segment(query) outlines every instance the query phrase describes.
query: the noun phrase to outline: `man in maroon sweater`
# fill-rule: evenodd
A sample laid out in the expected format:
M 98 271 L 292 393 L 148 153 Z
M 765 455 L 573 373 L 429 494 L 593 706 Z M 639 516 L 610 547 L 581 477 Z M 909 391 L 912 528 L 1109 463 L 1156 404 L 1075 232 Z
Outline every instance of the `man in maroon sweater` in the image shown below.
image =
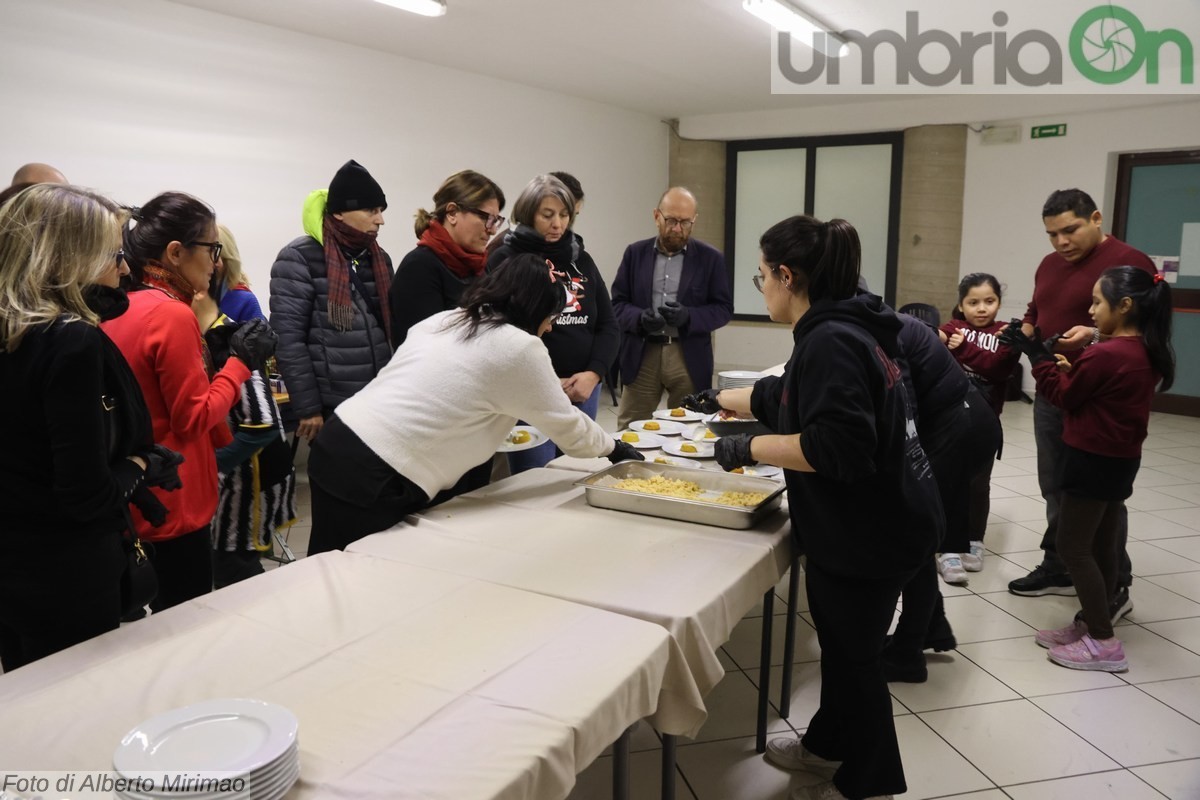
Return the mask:
M 1077 188 L 1052 192 L 1042 210 L 1045 229 L 1055 250 L 1041 261 L 1035 274 L 1033 296 L 1023 321 L 1022 330 L 1031 337 L 1036 327 L 1044 337 L 1062 333 L 1056 348 L 1072 360 L 1083 348 L 1101 340 L 1089 317 L 1093 286 L 1105 270 L 1117 266 L 1135 266 L 1154 274 L 1155 266 L 1146 255 L 1102 231 L 1102 216 L 1091 196 Z M 1034 402 L 1034 432 L 1037 449 L 1039 488 L 1046 502 L 1047 527 L 1041 544 L 1044 560 L 1027 576 L 1009 582 L 1009 592 L 1032 597 L 1046 594 L 1075 595 L 1073 583 L 1056 549 L 1060 486 L 1055 470 L 1064 453 L 1062 412 L 1039 395 Z M 1130 561 L 1126 551 L 1127 523 L 1123 509 L 1118 540 L 1122 551 L 1118 580 L 1119 589 L 1111 607 L 1114 622 L 1133 608 L 1127 592 L 1132 579 Z

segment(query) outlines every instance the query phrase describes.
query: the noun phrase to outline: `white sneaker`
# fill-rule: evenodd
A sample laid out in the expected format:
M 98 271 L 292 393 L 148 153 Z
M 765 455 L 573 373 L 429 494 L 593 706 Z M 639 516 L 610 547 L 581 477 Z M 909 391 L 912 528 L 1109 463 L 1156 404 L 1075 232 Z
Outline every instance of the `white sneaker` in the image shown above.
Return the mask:
M 779 737 L 768 741 L 765 757 L 776 765 L 789 770 L 801 770 L 829 778 L 834 774 L 841 765 L 841 761 L 833 761 L 819 757 L 806 749 L 799 737 Z
M 812 785 L 794 787 L 789 796 L 789 800 L 848 800 L 830 780 L 829 782 Z M 894 796 L 889 794 L 869 797 L 864 800 L 894 800 Z
M 970 544 L 970 552 L 961 554 L 962 565 L 967 572 L 982 572 L 985 552 L 982 541 L 972 541 Z
M 953 553 L 944 553 L 937 557 L 937 569 L 945 583 L 953 585 L 966 585 L 969 580 L 963 565 L 963 561 L 959 554 Z

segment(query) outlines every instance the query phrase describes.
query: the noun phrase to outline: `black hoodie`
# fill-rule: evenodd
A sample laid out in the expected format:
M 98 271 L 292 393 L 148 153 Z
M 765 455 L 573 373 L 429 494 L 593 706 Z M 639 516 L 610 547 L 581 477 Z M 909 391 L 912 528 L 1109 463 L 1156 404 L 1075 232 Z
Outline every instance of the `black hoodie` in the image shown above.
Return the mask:
M 793 534 L 808 558 L 829 572 L 847 577 L 869 578 L 908 574 L 932 556 L 943 535 L 944 519 L 932 470 L 917 437 L 913 411 L 896 360 L 899 355 L 897 340 L 901 322 L 875 295 L 864 294 L 842 301 L 821 301 L 813 305 L 794 328 L 795 347 L 782 377 L 759 380 L 752 394 L 754 416 L 781 434 L 801 434 L 801 449 L 815 473 L 785 472 Z

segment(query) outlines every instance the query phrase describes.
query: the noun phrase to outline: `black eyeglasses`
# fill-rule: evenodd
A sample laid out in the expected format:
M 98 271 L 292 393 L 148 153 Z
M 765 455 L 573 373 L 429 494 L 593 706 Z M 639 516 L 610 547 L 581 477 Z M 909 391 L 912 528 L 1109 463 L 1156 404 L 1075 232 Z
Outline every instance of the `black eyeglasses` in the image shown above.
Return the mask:
M 477 208 L 465 206 L 459 206 L 460 210 L 473 214 L 483 221 L 487 230 L 495 229 L 501 226 L 505 219 L 502 215 L 496 214 L 492 214 Z
M 115 267 L 119 270 L 122 264 L 125 260 L 125 254 L 123 249 L 119 249 L 115 255 Z
M 216 264 L 220 258 L 223 247 L 223 243 L 219 242 L 192 241 L 185 246 L 190 247 L 202 246 L 207 247 L 213 264 Z
M 668 230 L 678 226 L 682 232 L 690 231 L 695 222 L 695 219 L 684 219 L 667 216 L 659 209 L 657 209 L 661 219 Z
M 761 293 L 763 292 L 763 286 L 765 279 L 761 273 L 758 273 L 752 276 L 752 281 L 756 289 Z

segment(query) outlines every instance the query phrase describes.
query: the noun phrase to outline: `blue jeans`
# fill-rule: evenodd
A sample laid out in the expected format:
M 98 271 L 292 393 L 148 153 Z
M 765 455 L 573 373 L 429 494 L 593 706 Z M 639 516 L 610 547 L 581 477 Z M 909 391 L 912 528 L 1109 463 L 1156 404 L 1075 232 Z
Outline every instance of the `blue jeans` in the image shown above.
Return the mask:
M 543 467 L 551 460 L 562 453 L 551 440 L 531 449 L 506 454 L 511 474 L 515 475 L 526 470 Z M 590 419 L 595 420 L 598 410 L 599 397 L 602 384 L 598 383 L 593 392 L 587 399 L 574 405 L 586 413 Z

